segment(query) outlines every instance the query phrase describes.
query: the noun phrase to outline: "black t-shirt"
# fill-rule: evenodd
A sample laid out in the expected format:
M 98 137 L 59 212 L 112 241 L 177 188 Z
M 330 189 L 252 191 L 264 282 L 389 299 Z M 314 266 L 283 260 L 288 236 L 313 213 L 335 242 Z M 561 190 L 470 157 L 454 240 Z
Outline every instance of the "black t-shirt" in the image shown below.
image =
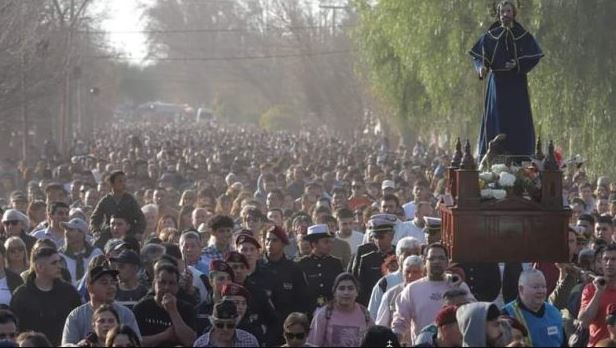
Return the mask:
M 60 280 L 55 281 L 52 291 L 43 291 L 37 288 L 33 280 L 29 279 L 25 284 L 17 288 L 13 295 L 10 306 L 12 311 L 16 314 L 20 322 L 20 329 L 23 331 L 36 331 L 44 333 L 54 346 L 58 346 L 60 344 L 65 321 L 70 312 L 75 308 L 81 305 L 81 301 L 79 295 L 73 286 Z
M 123 290 L 119 288 L 117 289 L 116 298 L 116 302 L 125 306 L 132 310 L 136 303 L 140 300 L 147 294 L 148 290 L 143 285 L 139 284 L 138 287 L 132 290 Z
M 171 319 L 165 309 L 159 306 L 156 302 L 153 296 L 147 296 L 141 300 L 134 306 L 133 311 L 142 336 L 151 336 L 162 332 L 172 325 Z M 196 315 L 193 306 L 178 299 L 177 302 L 177 307 L 181 317 L 188 326 L 195 330 Z M 177 341 L 172 341 L 170 342 L 163 342 L 160 346 L 172 346 L 181 345 L 181 342 Z

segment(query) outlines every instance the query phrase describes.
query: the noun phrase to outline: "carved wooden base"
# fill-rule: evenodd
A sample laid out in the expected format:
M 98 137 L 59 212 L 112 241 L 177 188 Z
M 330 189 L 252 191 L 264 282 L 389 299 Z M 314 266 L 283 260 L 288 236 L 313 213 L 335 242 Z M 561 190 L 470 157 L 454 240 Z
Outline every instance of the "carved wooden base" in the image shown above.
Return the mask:
M 542 208 L 540 204 L 521 198 L 514 197 L 499 201 L 482 202 L 479 209 L 460 209 L 455 206 L 441 207 L 442 229 L 442 241 L 447 247 L 454 262 L 567 262 L 568 256 L 568 222 L 572 212 L 568 209 L 560 210 L 547 210 Z

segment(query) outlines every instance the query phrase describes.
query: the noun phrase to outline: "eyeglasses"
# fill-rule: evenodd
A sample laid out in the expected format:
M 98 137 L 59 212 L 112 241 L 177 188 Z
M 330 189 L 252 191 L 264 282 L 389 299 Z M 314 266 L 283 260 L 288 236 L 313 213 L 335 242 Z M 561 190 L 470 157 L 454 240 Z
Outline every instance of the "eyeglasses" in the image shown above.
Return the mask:
M 19 224 L 21 222 L 18 220 L 10 220 L 8 221 L 2 221 L 3 225 L 7 226 L 11 225 L 15 226 Z
M 287 339 L 291 340 L 295 339 L 298 340 L 302 340 L 306 337 L 306 333 L 305 332 L 297 333 L 285 332 L 284 335 Z
M 228 321 L 226 322 L 215 322 L 214 324 L 216 328 L 221 329 L 225 328 L 228 329 L 233 329 L 236 327 L 236 323 L 233 321 Z

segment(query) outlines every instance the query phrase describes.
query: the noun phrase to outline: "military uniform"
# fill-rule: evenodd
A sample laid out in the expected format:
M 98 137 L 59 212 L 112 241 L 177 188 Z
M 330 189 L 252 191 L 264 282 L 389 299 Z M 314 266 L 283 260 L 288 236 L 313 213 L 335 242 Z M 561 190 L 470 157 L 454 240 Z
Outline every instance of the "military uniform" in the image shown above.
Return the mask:
M 367 243 L 358 247 L 357 252 L 349 270 L 359 281 L 360 284 L 359 295 L 356 302 L 368 307 L 372 290 L 375 285 L 383 275 L 381 269 L 382 265 L 387 257 L 395 254 L 395 246 L 392 246 L 386 253 L 379 250 L 376 243 Z M 377 214 L 370 217 L 367 225 L 367 229 L 371 236 L 388 233 L 394 234 L 394 225 L 398 219 L 395 215 L 387 214 Z
M 306 300 L 308 314 L 311 315 L 316 308 L 325 304 L 332 299 L 332 287 L 335 279 L 343 270 L 340 259 L 331 256 L 319 257 L 313 254 L 302 258 L 297 263 L 303 274 L 307 283 L 307 302 Z
M 291 312 L 306 312 L 306 306 L 303 302 L 297 300 L 305 298 L 307 284 L 302 271 L 297 264 L 291 261 L 284 256 L 280 261 L 272 261 L 267 256 L 262 259 L 262 267 L 273 275 L 274 283 L 272 301 L 281 319 L 286 318 Z
M 333 296 L 332 289 L 335 279 L 343 270 L 341 260 L 330 255 L 324 256 L 316 256 L 313 249 L 313 254 L 298 259 L 297 263 L 305 278 L 307 284 L 306 307 L 307 313 L 310 317 L 316 308 L 322 306 L 331 300 Z M 325 238 L 333 238 L 329 231 L 328 225 L 322 224 L 317 224 L 309 227 L 306 235 L 303 239 L 310 242 L 316 242 L 320 239 Z
M 381 268 L 386 258 L 391 255 L 395 255 L 395 247 L 386 253 L 376 250 L 371 251 L 361 256 L 358 261 L 357 274 L 356 276 L 360 283 L 360 290 L 357 302 L 365 306 L 367 306 L 374 286 L 383 275 Z

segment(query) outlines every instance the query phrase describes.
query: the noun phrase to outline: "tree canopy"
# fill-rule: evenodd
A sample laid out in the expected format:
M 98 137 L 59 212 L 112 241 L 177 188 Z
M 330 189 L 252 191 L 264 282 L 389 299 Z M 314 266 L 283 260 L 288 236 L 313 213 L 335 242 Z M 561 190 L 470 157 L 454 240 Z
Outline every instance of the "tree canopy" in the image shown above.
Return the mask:
M 479 37 L 496 20 L 493 0 L 470 1 L 390 0 L 354 0 L 359 19 L 353 38 L 361 58 L 362 70 L 370 82 L 373 90 L 394 112 L 394 116 L 405 124 L 417 136 L 436 129 L 452 137 L 460 136 L 476 139 L 479 128 L 483 106 L 483 86 L 473 69 L 468 51 Z M 616 73 L 613 67 L 616 45 L 612 33 L 616 26 L 612 18 L 616 10 L 616 2 L 608 0 L 520 0 L 517 19 L 537 40 L 546 56 L 529 75 L 529 86 L 536 132 L 542 139 L 553 139 L 567 157 L 578 153 L 587 158 L 590 171 L 597 174 L 608 174 L 616 178 L 616 158 L 611 152 L 610 138 L 615 127 L 613 122 L 616 100 L 612 86 Z

